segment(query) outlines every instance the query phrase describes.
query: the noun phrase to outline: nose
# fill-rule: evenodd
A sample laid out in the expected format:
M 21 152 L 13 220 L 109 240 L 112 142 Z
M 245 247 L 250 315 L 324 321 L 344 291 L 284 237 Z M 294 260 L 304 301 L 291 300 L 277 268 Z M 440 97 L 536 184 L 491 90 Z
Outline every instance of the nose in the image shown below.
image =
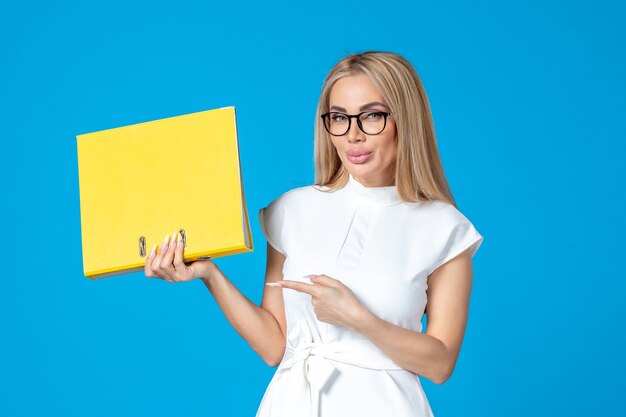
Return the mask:
M 359 127 L 356 119 L 354 119 L 350 125 L 350 127 L 347 133 L 348 140 L 351 144 L 352 143 L 358 140 L 364 140 L 365 138 L 364 134 Z

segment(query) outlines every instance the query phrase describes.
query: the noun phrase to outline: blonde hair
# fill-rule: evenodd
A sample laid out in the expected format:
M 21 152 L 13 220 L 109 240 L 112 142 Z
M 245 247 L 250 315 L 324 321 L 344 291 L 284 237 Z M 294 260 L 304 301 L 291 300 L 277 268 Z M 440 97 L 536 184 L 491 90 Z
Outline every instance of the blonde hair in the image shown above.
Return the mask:
M 314 138 L 315 184 L 319 186 L 327 186 L 333 190 L 344 187 L 348 180 L 348 174 L 339 157 L 321 118 L 321 114 L 328 112 L 330 92 L 335 82 L 342 77 L 353 75 L 366 75 L 377 87 L 394 115 L 396 126 L 396 136 L 398 143 L 395 167 L 395 184 L 402 200 L 409 202 L 422 202 L 432 200 L 442 200 L 456 206 L 442 167 L 435 136 L 434 125 L 426 92 L 416 71 L 404 57 L 395 53 L 375 51 L 368 51 L 343 57 L 329 72 L 323 84 L 317 108 Z

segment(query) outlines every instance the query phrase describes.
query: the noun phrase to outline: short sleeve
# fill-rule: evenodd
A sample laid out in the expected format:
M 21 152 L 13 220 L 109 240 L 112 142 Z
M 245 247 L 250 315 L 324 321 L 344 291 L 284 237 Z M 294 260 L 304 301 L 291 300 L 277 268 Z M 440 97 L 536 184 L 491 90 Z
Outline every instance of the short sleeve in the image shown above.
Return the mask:
M 283 246 L 283 228 L 285 220 L 284 200 L 283 195 L 272 202 L 266 207 L 260 209 L 258 214 L 261 228 L 268 243 L 275 249 L 282 254 L 286 256 L 286 252 Z
M 471 222 L 462 214 L 454 208 L 451 216 L 447 223 L 447 227 L 442 227 L 442 233 L 446 234 L 443 240 L 443 244 L 440 248 L 437 260 L 430 269 L 429 274 L 450 260 L 454 258 L 469 248 L 472 258 L 481 245 L 484 239 Z

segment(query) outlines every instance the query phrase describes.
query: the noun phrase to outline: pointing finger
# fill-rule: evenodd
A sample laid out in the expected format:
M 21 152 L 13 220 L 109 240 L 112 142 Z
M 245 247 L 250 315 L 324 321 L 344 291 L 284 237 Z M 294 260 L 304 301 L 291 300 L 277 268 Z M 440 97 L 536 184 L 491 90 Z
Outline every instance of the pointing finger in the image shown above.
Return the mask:
M 281 288 L 282 287 L 295 290 L 301 292 L 308 293 L 306 294 L 312 295 L 315 290 L 314 285 L 292 280 L 281 280 L 277 282 L 280 284 Z

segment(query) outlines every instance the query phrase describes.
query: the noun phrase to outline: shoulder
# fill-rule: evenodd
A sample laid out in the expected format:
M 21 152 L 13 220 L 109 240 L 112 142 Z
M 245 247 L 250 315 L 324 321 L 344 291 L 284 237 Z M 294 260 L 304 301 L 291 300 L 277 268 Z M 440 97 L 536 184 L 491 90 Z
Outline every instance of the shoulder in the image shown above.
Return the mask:
M 454 226 L 463 223 L 468 223 L 469 219 L 456 207 L 454 205 L 442 200 L 433 200 L 426 204 L 426 209 L 430 217 L 441 225 L 445 225 Z
M 407 203 L 408 211 L 408 215 L 405 221 L 406 229 L 414 230 L 417 236 L 427 236 L 431 244 L 435 245 L 446 242 L 453 235 L 467 231 L 475 230 L 474 226 L 465 214 L 452 204 L 441 200 L 432 200 L 427 202 L 413 203 Z
M 291 189 L 282 193 L 267 205 L 259 210 L 259 221 L 267 240 L 280 252 L 284 254 L 290 253 L 297 244 L 307 232 L 308 228 L 314 227 L 318 219 L 329 211 L 322 208 L 331 206 L 326 203 L 331 200 L 329 194 L 312 185 L 308 185 Z

